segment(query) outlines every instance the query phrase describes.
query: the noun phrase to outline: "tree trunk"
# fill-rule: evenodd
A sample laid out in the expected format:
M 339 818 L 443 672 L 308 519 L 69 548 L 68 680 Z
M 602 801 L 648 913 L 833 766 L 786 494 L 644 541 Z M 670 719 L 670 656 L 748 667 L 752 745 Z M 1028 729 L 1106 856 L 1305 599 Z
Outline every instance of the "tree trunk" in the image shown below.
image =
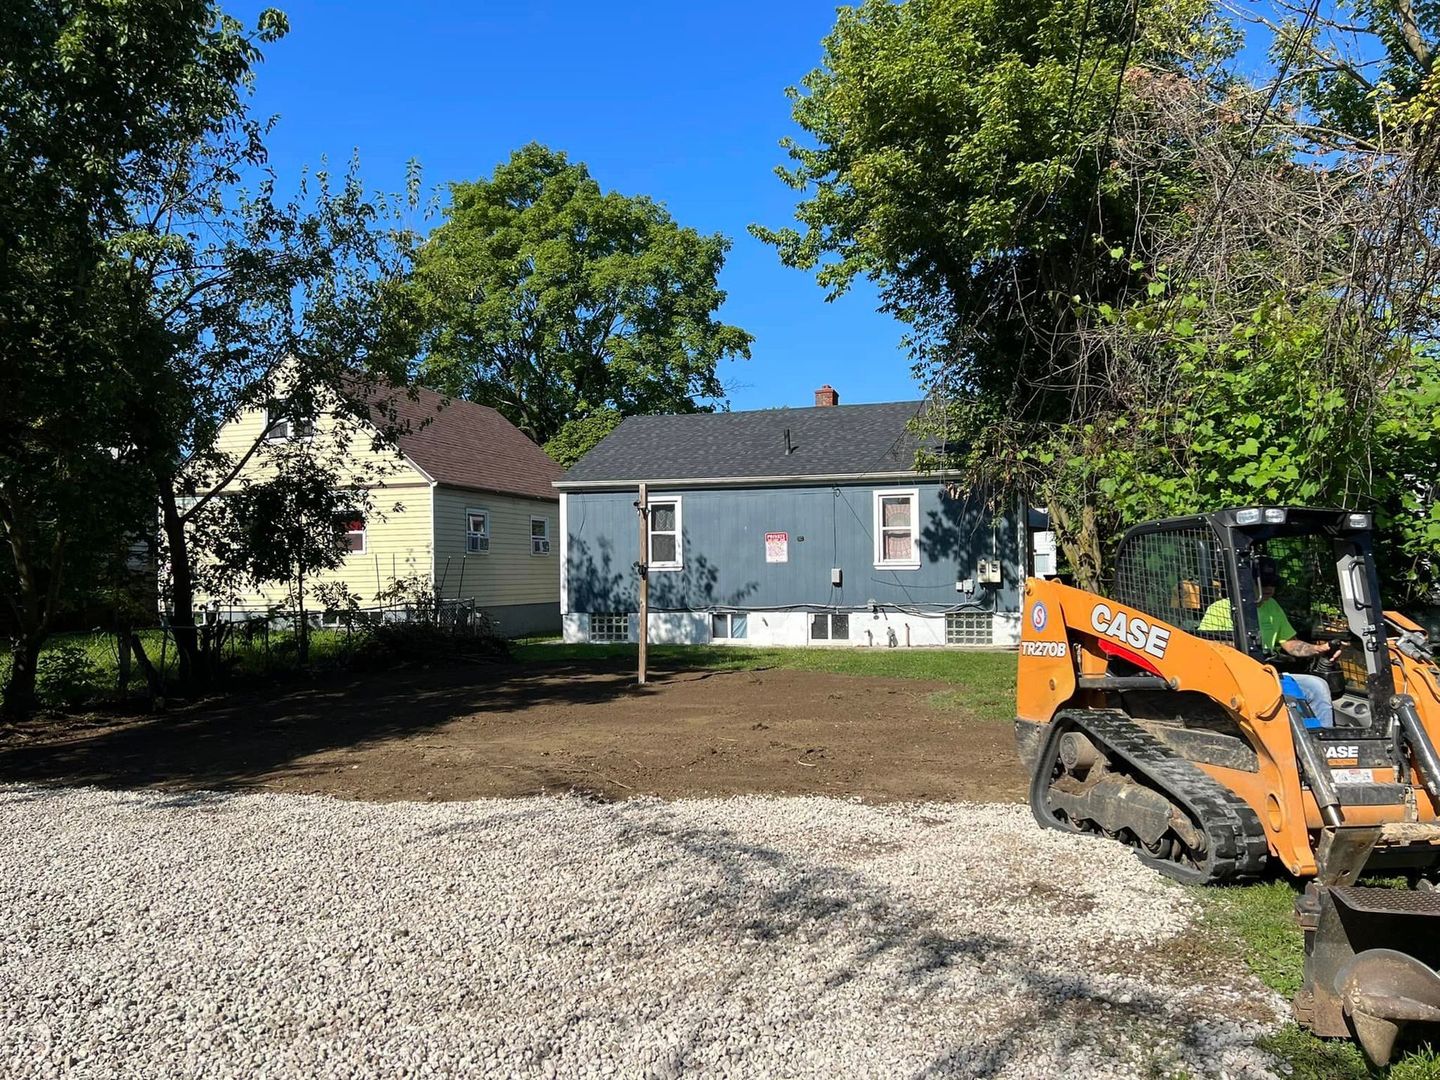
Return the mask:
M 50 546 L 48 563 L 37 555 L 38 545 L 25 527 L 32 520 L 18 513 L 13 505 L 0 502 L 0 520 L 4 527 L 4 536 L 13 558 L 17 590 L 6 599 L 16 627 L 10 671 L 0 698 L 0 717 L 13 721 L 27 717 L 37 704 L 35 694 L 39 652 L 49 633 L 54 612 L 58 604 L 66 535 L 58 532 Z
M 194 584 L 188 549 L 188 541 L 178 507 L 173 485 L 168 478 L 163 478 L 159 486 L 163 522 L 170 558 L 171 592 L 171 624 L 176 646 L 178 662 L 178 680 L 183 689 L 191 689 L 197 684 L 204 667 L 200 654 L 194 609 Z
M 12 722 L 24 719 L 32 712 L 36 704 L 36 678 L 38 667 L 38 657 L 45 634 L 23 633 L 14 643 L 11 667 L 0 704 L 0 716 Z
M 299 665 L 303 667 L 308 664 L 309 636 L 308 622 L 305 615 L 304 598 L 304 572 L 302 566 L 297 573 L 296 603 L 297 613 L 297 657 Z
M 1094 507 L 1087 502 L 1082 508 L 1080 521 L 1077 526 L 1072 515 L 1055 501 L 1050 501 L 1047 506 L 1056 541 L 1077 587 L 1092 592 L 1101 591 L 1101 552 Z

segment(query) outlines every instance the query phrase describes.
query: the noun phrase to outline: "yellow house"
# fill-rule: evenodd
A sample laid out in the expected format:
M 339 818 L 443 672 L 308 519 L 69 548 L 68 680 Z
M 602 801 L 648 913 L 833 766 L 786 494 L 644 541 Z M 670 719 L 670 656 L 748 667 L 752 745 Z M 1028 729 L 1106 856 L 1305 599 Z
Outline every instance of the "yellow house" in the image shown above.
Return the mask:
M 398 581 L 421 579 L 443 600 L 469 599 L 494 619 L 501 633 L 511 636 L 560 630 L 559 501 L 552 484 L 564 471 L 495 409 L 421 390 L 416 401 L 399 394 L 391 407 L 402 430 L 397 446 L 376 447 L 375 432 L 351 423 L 342 425 L 323 414 L 310 421 L 269 415 L 263 408 L 242 413 L 219 432 L 218 449 L 238 459 L 259 441 L 262 451 L 289 441 L 306 440 L 355 467 L 355 482 L 369 490 L 371 510 L 351 520 L 345 539 L 347 551 L 342 567 L 313 575 L 314 585 L 341 581 L 366 609 Z M 231 598 L 240 610 L 258 611 L 287 603 L 286 587 L 279 584 Z M 240 477 L 259 478 L 267 471 L 265 452 L 253 455 Z

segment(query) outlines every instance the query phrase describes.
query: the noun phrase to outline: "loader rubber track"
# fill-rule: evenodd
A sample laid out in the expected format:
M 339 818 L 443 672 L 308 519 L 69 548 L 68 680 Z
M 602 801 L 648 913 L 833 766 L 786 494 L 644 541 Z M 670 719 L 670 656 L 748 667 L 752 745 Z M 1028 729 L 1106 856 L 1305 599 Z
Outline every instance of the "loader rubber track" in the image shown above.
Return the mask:
M 1205 859 L 1198 866 L 1152 855 L 1137 844 L 1129 845 L 1140 859 L 1163 874 L 1188 884 L 1204 884 L 1260 874 L 1268 857 L 1268 844 L 1259 818 L 1243 800 L 1200 769 L 1155 739 L 1123 713 L 1113 710 L 1094 709 L 1061 711 L 1048 726 L 1031 780 L 1029 797 L 1033 814 L 1042 826 L 1073 833 L 1092 832 L 1061 819 L 1050 809 L 1047 794 L 1055 778 L 1062 734 L 1076 730 L 1090 739 L 1110 761 L 1112 770 L 1147 783 L 1180 808 L 1202 832 L 1206 841 Z

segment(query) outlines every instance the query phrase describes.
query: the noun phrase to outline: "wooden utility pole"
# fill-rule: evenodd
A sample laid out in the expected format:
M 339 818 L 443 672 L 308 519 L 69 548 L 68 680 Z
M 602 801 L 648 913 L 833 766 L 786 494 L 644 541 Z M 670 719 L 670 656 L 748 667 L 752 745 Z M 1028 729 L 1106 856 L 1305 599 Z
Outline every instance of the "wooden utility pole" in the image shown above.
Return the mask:
M 648 557 L 649 525 L 647 485 L 642 482 L 639 486 L 639 498 L 636 504 L 639 520 L 639 532 L 640 552 L 638 564 L 639 587 L 638 642 L 638 685 L 644 685 L 647 679 L 648 611 Z

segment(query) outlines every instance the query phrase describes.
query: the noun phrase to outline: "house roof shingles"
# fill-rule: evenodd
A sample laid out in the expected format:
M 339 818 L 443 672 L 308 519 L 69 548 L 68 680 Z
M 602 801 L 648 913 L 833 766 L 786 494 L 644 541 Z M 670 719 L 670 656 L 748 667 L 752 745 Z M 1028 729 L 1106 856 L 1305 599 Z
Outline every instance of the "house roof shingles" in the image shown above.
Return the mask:
M 906 427 L 923 407 L 920 401 L 807 408 L 629 417 L 564 475 L 559 487 L 575 484 L 636 483 L 640 481 L 727 480 L 821 477 L 851 477 L 912 472 L 919 443 Z
M 493 408 L 458 399 L 447 399 L 432 390 L 420 389 L 414 401 L 402 391 L 384 403 L 402 429 L 398 442 L 403 453 L 436 483 L 485 491 L 554 500 L 558 497 L 553 485 L 565 471 L 523 433 Z M 391 417 L 377 405 L 377 420 L 384 423 Z

